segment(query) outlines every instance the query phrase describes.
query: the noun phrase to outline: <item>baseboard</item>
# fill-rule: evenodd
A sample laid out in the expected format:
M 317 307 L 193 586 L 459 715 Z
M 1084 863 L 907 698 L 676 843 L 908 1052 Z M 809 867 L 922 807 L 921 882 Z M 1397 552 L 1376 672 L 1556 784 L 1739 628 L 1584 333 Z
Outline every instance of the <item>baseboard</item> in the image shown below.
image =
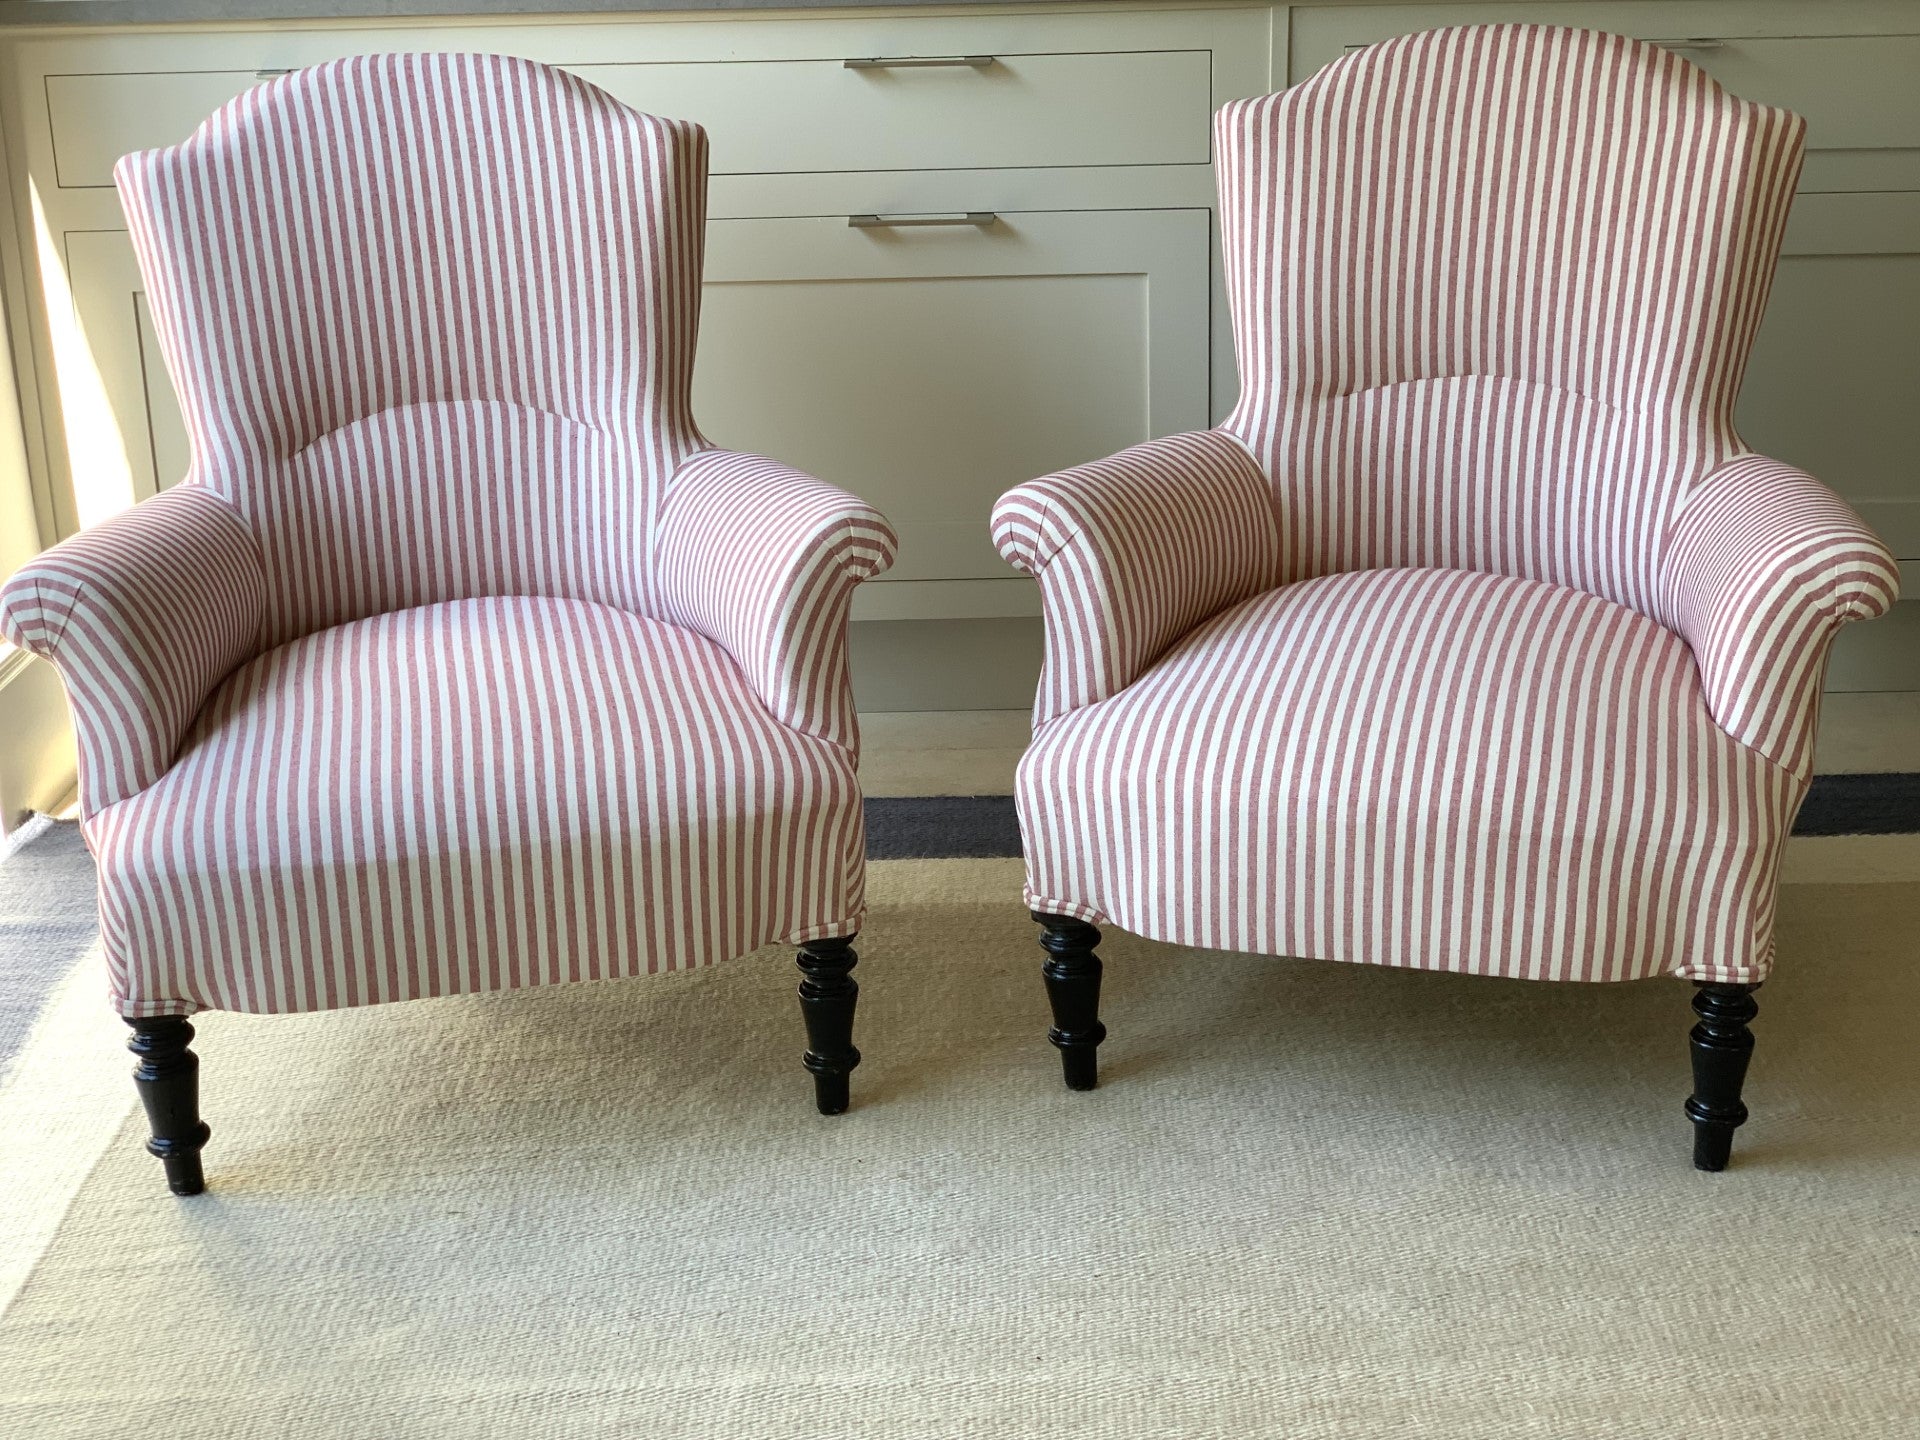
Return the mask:
M 1015 799 L 1009 795 L 973 796 L 868 798 L 865 805 L 870 859 L 1017 858 L 1023 853 Z M 1792 832 L 1797 836 L 1882 836 L 1920 833 L 1920 773 L 1816 776 Z
M 11 834 L 35 811 L 50 811 L 72 790 L 76 772 L 76 760 L 64 691 L 52 666 L 10 646 L 0 649 L 0 729 L 0 835 Z

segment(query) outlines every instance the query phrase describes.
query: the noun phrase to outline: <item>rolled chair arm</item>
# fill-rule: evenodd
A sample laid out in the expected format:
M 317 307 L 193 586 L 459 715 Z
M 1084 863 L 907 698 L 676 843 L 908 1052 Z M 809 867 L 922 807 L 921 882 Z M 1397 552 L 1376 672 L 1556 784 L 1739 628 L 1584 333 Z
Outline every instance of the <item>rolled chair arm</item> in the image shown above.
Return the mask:
M 265 583 L 260 549 L 246 520 L 212 489 L 183 483 L 48 549 L 17 572 L 0 591 L 0 635 L 53 663 L 67 688 L 78 744 L 83 814 L 91 815 L 146 788 L 170 768 L 188 728 L 218 682 L 254 653 L 264 617 Z
M 898 541 L 883 516 L 857 497 L 771 460 L 712 449 L 690 456 L 669 481 L 655 538 L 654 563 L 665 618 L 711 638 L 734 657 L 767 707 L 785 724 L 854 751 L 858 740 L 846 659 L 845 626 L 854 587 L 891 565 Z
M 1280 582 L 1280 530 L 1272 490 L 1263 471 L 1244 446 L 1219 431 L 1164 437 L 1017 487 L 1000 498 L 993 515 L 993 537 L 1003 559 L 1035 576 L 1041 587 L 1046 631 L 1045 660 L 1035 711 L 1036 726 L 1073 709 L 1110 697 L 1126 687 L 1173 644 L 1215 614 Z
M 1844 502 L 1823 484 L 1795 468 L 1759 455 L 1743 455 L 1723 463 L 1690 494 L 1666 534 L 1661 591 L 1668 623 L 1687 640 L 1695 655 L 1710 713 L 1730 735 L 1795 775 L 1811 775 L 1815 712 L 1830 642 L 1843 624 L 1884 614 L 1898 597 L 1898 568 L 1885 545 Z

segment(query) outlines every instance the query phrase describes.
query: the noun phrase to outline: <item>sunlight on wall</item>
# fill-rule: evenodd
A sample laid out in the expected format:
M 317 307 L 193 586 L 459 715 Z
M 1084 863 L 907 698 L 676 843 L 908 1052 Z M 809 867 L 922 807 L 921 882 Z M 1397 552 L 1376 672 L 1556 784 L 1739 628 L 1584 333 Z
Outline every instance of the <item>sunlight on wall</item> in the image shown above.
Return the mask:
M 37 185 L 30 182 L 29 191 L 49 330 L 58 380 L 77 519 L 82 529 L 130 506 L 134 501 L 133 477 L 120 427 L 87 338 L 77 316 L 62 253 L 48 226 Z
M 0 296 L 0 581 L 10 574 L 42 548 L 33 499 L 13 365 L 12 342 L 4 296 Z M 0 661 L 4 660 L 6 645 L 0 641 Z

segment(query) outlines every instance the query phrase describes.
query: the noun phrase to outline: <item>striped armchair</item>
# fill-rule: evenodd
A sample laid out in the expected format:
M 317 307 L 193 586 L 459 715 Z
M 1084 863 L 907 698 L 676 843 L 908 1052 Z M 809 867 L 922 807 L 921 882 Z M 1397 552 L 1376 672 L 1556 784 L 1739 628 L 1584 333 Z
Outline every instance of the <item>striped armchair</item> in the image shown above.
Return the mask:
M 702 253 L 707 147 L 698 126 L 636 114 L 578 78 L 523 60 L 473 55 L 383 55 L 328 63 L 261 85 L 220 110 L 180 147 L 126 156 L 116 174 L 192 442 L 192 469 L 181 484 L 43 553 L 0 593 L 3 632 L 59 667 L 80 741 L 83 828 L 96 857 L 113 1003 L 130 1024 L 157 1154 L 176 1193 L 202 1188 L 191 1015 L 202 1008 L 281 1013 L 684 969 L 781 941 L 801 946 L 801 995 L 820 1110 L 846 1108 L 865 850 L 844 630 L 852 588 L 891 563 L 895 537 L 865 503 L 773 462 L 714 449 L 689 413 Z
M 1090 1089 L 1096 1078 L 1099 923 L 1182 945 L 1542 980 L 1617 981 L 1672 974 L 1694 982 L 1695 1164 L 1723 1168 L 1738 1124 L 1756 989 L 1772 966 L 1775 889 L 1782 848 L 1809 782 L 1824 661 L 1838 627 L 1889 608 L 1897 574 L 1884 546 L 1814 478 L 1748 451 L 1733 428 L 1735 397 L 1765 302 L 1802 153 L 1800 118 L 1736 98 L 1672 53 L 1615 35 L 1516 24 L 1439 30 L 1368 47 L 1284 93 L 1225 106 L 1216 125 L 1225 267 L 1243 393 L 1218 429 L 1164 439 L 1014 489 L 993 518 L 1000 553 L 1040 581 L 1048 640 L 1033 741 L 1017 777 L 1030 909 L 1043 928 L 1044 968 L 1068 1085 Z

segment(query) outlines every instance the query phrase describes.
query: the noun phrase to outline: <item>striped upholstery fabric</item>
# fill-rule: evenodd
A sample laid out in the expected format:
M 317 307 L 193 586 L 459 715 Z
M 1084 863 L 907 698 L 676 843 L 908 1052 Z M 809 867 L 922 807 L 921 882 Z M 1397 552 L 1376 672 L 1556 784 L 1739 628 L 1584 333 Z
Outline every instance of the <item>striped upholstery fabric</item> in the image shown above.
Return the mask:
M 161 344 L 182 403 L 194 459 L 189 480 L 218 490 L 253 524 L 266 558 L 267 645 L 385 610 L 492 593 L 564 595 L 653 613 L 647 546 L 673 469 L 701 444 L 689 412 L 705 204 L 706 140 L 697 125 L 640 115 L 578 78 L 531 62 L 481 55 L 376 55 L 331 62 L 264 84 L 228 104 L 179 147 L 125 156 L 116 170 Z
M 780 724 L 724 649 L 692 631 L 590 601 L 501 596 L 436 604 L 350 622 L 272 649 L 235 672 L 203 713 L 163 778 L 90 821 L 116 993 L 130 1016 L 197 1008 L 288 1012 L 691 967 L 775 941 L 852 933 L 861 921 L 865 847 L 858 782 L 846 751 Z
M 37 557 L 14 576 L 0 595 L 0 632 L 18 646 L 53 660 L 64 679 L 78 744 L 82 814 L 90 816 L 154 783 L 168 769 L 192 720 L 217 684 L 256 649 L 264 612 L 265 581 L 259 547 L 248 524 L 218 494 L 204 487 L 182 485 L 102 523 Z
M 1018 785 L 1031 906 L 1179 943 L 1534 978 L 1613 980 L 1666 972 L 1725 983 L 1760 980 L 1772 963 L 1773 878 L 1808 777 L 1824 658 L 1839 625 L 1889 608 L 1898 576 L 1885 548 L 1831 492 L 1793 469 L 1748 453 L 1731 424 L 1741 376 L 1764 306 L 1802 152 L 1798 117 L 1734 98 L 1674 54 L 1615 35 L 1514 24 L 1406 36 L 1343 58 L 1290 92 L 1224 106 L 1216 130 L 1226 268 L 1243 394 L 1218 431 L 1166 441 L 1017 488 L 997 508 L 1000 553 L 1040 579 L 1047 622 L 1046 672 Z M 1256 482 L 1272 513 L 1248 513 Z
M 845 638 L 853 584 L 888 568 L 897 542 L 881 516 L 835 489 L 766 459 L 708 450 L 690 458 L 673 477 L 656 533 L 655 563 L 664 617 L 708 636 L 733 654 L 764 702 L 783 723 L 858 753 Z
M 1245 449 L 1225 433 L 1209 432 L 1152 440 L 1101 462 L 1080 466 L 1015 490 L 996 509 L 991 527 L 997 547 L 1010 562 L 1034 574 L 1046 572 L 1045 621 L 1049 634 L 1070 640 L 1048 646 L 1036 710 L 1036 723 L 1119 693 L 1165 648 L 1222 607 L 1271 587 L 1278 577 L 1279 533 L 1265 477 Z
M 332 62 L 260 86 L 221 110 L 180 147 L 126 157 L 117 172 L 161 339 L 187 417 L 193 468 L 182 484 L 39 556 L 0 591 L 0 629 L 62 670 L 80 729 L 85 826 L 101 862 L 103 931 L 120 1011 L 131 1018 L 217 1008 L 294 1010 L 685 967 L 782 941 L 850 934 L 861 923 L 864 855 L 844 628 L 854 586 L 889 565 L 896 541 L 883 519 L 857 498 L 764 460 L 713 449 L 689 414 L 704 219 L 705 137 L 695 125 L 638 115 L 572 75 L 504 56 L 397 54 Z
M 1753 980 L 1770 962 L 1773 888 L 1779 845 L 1800 799 L 1799 783 L 1714 725 L 1686 642 L 1638 613 L 1562 586 L 1462 570 L 1381 569 L 1341 573 L 1278 588 L 1226 611 L 1188 637 L 1125 693 L 1044 727 L 1020 767 L 1019 791 L 1033 906 L 1195 946 L 1544 979 L 1619 980 L 1668 971 L 1719 981 Z
M 1883 546 L 1833 492 L 1792 466 L 1747 454 L 1727 462 L 1691 493 L 1669 531 L 1663 569 L 1663 613 L 1693 647 L 1711 713 L 1731 734 L 1802 779 L 1811 778 L 1818 700 L 1830 641 L 1841 624 L 1885 613 L 1897 596 L 1898 570 Z
M 1688 488 L 1741 447 L 1732 425 L 1733 403 L 1765 301 L 1803 150 L 1799 116 L 1736 99 L 1680 56 L 1621 36 L 1512 24 L 1407 35 L 1341 59 L 1292 91 L 1224 106 L 1216 121 L 1225 265 L 1244 395 L 1225 425 L 1260 457 L 1285 519 L 1287 579 L 1386 565 L 1469 568 L 1567 584 L 1664 620 L 1657 607 L 1664 530 Z

